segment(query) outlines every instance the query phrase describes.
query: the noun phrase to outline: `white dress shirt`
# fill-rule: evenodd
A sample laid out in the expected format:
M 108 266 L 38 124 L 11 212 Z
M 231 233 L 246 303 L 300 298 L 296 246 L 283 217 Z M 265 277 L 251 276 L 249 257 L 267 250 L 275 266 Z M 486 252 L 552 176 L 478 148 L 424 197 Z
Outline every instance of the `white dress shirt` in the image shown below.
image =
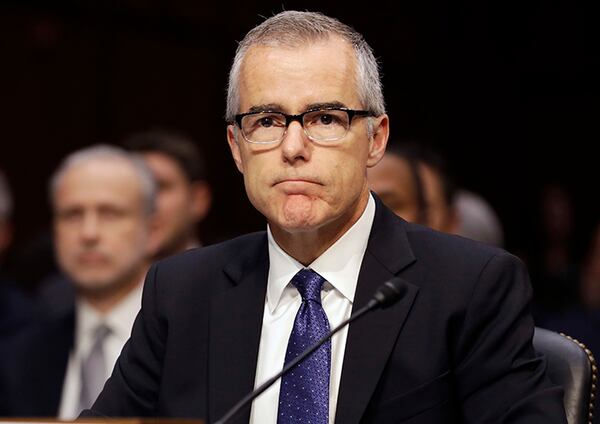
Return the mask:
M 281 370 L 284 365 L 285 353 L 296 315 L 301 303 L 301 297 L 298 291 L 290 282 L 293 276 L 304 266 L 286 253 L 276 243 L 269 228 L 267 228 L 270 266 L 255 380 L 255 388 Z M 350 316 L 360 269 L 370 233 L 375 213 L 375 203 L 373 197 L 369 196 L 368 204 L 358 221 L 336 242 L 312 263 L 308 267 L 320 274 L 326 281 L 321 292 L 322 304 L 329 321 L 330 329 L 335 327 Z M 347 326 L 332 338 L 329 408 L 329 424 L 334 422 L 348 328 Z M 253 402 L 251 411 L 250 424 L 276 424 L 281 378 Z
M 59 414 L 59 419 L 70 420 L 75 418 L 80 414 L 79 401 L 81 386 L 81 362 L 89 353 L 93 345 L 94 331 L 102 322 L 109 327 L 111 332 L 104 341 L 104 349 L 106 362 L 107 378 L 110 374 L 125 343 L 129 339 L 134 320 L 141 307 L 143 284 L 140 284 L 106 315 L 101 315 L 86 302 L 82 300 L 76 303 L 76 317 L 74 347 L 70 353 L 62 393 Z

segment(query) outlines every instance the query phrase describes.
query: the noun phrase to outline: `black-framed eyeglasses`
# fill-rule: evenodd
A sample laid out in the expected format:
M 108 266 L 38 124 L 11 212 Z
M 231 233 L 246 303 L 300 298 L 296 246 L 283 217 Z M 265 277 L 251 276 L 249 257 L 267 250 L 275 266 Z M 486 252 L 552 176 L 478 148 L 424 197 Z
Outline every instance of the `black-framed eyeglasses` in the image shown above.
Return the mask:
M 313 141 L 327 143 L 338 141 L 344 137 L 348 132 L 354 117 L 360 117 L 375 116 L 372 112 L 364 110 L 356 110 L 344 108 L 324 108 L 326 109 L 310 110 L 297 115 L 290 115 L 279 112 L 267 111 L 250 112 L 236 115 L 235 122 L 240 129 L 243 136 L 246 141 L 253 144 L 273 144 L 281 142 L 285 135 L 288 127 L 293 121 L 300 122 L 307 137 Z

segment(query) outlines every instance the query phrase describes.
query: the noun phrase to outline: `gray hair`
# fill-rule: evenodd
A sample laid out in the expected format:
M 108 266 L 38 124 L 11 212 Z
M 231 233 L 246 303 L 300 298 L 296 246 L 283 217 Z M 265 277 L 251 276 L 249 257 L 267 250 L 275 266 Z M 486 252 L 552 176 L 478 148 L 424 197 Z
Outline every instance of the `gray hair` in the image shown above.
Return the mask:
M 11 192 L 6 178 L 0 170 L 0 220 L 6 219 L 10 216 L 12 212 L 13 204 Z
M 139 180 L 142 188 L 142 194 L 144 201 L 144 210 L 149 215 L 154 213 L 155 209 L 157 188 L 154 177 L 150 170 L 139 154 L 131 153 L 119 147 L 101 144 L 85 148 L 74 152 L 67 156 L 62 162 L 51 178 L 50 183 L 50 196 L 52 203 L 58 188 L 59 184 L 67 171 L 73 167 L 89 162 L 100 160 L 111 161 L 120 161 L 131 166 Z
M 358 95 L 363 107 L 378 116 L 385 114 L 385 107 L 378 65 L 371 48 L 364 39 L 362 35 L 350 27 L 335 19 L 316 12 L 284 11 L 268 19 L 248 32 L 244 39 L 239 43 L 229 76 L 226 116 L 227 122 L 233 122 L 235 115 L 239 113 L 240 95 L 239 91 L 241 67 L 246 54 L 252 46 L 261 45 L 294 48 L 309 42 L 313 42 L 326 39 L 333 35 L 341 37 L 351 45 L 356 55 L 356 72 Z

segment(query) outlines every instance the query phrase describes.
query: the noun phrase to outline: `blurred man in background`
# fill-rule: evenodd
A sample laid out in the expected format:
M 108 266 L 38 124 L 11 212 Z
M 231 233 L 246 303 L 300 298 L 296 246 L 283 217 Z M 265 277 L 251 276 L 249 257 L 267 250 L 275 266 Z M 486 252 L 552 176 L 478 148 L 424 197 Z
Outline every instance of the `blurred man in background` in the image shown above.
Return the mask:
M 433 229 L 444 232 L 453 233 L 457 231 L 457 221 L 453 203 L 455 189 L 447 174 L 441 157 L 431 149 L 412 142 L 407 142 L 397 145 L 389 146 L 382 160 L 374 167 L 367 171 L 369 186 L 381 199 L 388 206 L 399 216 L 410 222 L 426 225 Z
M 76 418 L 80 410 L 89 407 L 101 389 L 130 333 L 131 327 L 141 304 L 142 281 L 149 265 L 149 258 L 154 252 L 151 232 L 156 190 L 152 174 L 140 159 L 121 149 L 107 146 L 95 146 L 74 153 L 67 157 L 51 179 L 50 193 L 54 216 L 54 238 L 58 263 L 66 278 L 74 287 L 75 301 L 64 313 L 48 316 L 16 339 L 10 346 L 10 358 L 0 365 L 0 391 L 3 395 L 0 408 L 4 414 L 16 416 L 59 416 L 64 419 Z
M 156 234 L 158 247 L 155 260 L 201 245 L 197 226 L 205 217 L 210 209 L 212 197 L 210 187 L 206 180 L 206 170 L 204 158 L 196 144 L 191 140 L 181 135 L 164 131 L 149 131 L 132 135 L 123 143 L 126 149 L 141 154 L 155 177 L 157 184 Z
M 5 254 L 12 240 L 12 225 L 11 218 L 13 206 L 12 195 L 7 180 L 0 170 L 0 362 L 4 360 L 5 349 L 8 340 L 15 335 L 31 320 L 33 312 L 33 308 L 30 301 L 18 291 L 13 281 L 3 275 L 2 262 Z
M 491 206 L 480 196 L 464 189 L 458 189 L 449 175 L 446 165 L 440 154 L 428 146 L 410 142 L 404 142 L 390 146 L 379 164 L 368 170 L 368 179 L 370 187 L 382 200 L 390 208 L 399 216 L 410 222 L 422 224 L 439 231 L 459 235 L 499 247 L 503 246 L 503 233 L 500 221 Z
M 12 207 L 12 197 L 7 180 L 0 169 L 0 265 L 1 265 L 4 254 L 11 242 L 12 238 L 12 227 L 10 217 L 11 219 Z
M 421 223 L 425 223 L 424 211 L 425 211 L 425 201 L 421 178 L 419 174 L 419 167 L 417 162 L 400 155 L 395 154 L 388 151 L 376 166 L 367 170 L 368 180 L 370 188 L 377 194 L 386 206 L 393 210 L 395 214 L 410 222 Z
M 455 195 L 453 205 L 457 219 L 457 226 L 456 231 L 459 235 L 499 247 L 504 246 L 504 236 L 502 224 L 498 216 L 490 204 L 481 196 L 475 193 L 465 189 L 459 189 Z

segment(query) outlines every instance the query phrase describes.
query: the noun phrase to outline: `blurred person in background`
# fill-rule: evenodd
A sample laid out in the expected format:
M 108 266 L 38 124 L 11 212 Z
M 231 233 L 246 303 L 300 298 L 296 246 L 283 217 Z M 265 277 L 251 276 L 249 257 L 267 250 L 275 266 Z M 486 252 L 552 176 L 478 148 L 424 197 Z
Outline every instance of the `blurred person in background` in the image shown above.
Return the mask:
M 410 222 L 422 224 L 436 230 L 465 237 L 500 247 L 503 245 L 503 233 L 501 223 L 491 206 L 480 196 L 467 190 L 457 188 L 449 175 L 446 165 L 440 154 L 430 147 L 412 142 L 404 142 L 389 147 L 380 163 L 368 171 L 368 179 L 370 187 L 382 200 L 390 208 L 399 216 Z
M 19 291 L 12 280 L 3 275 L 2 263 L 5 253 L 9 247 L 12 240 L 12 225 L 11 218 L 13 206 L 12 195 L 7 180 L 0 170 L 0 362 L 4 360 L 4 351 L 6 346 L 7 340 L 17 334 L 32 319 L 33 309 L 31 302 Z
M 600 222 L 598 222 L 595 228 L 589 250 L 587 254 L 582 268 L 581 277 L 581 285 L 580 292 L 582 303 L 590 310 L 600 311 Z M 600 327 L 597 334 L 600 338 Z M 598 351 L 600 355 L 600 344 Z
M 410 222 L 425 224 L 426 220 L 424 215 L 425 207 L 425 199 L 418 164 L 413 158 L 408 158 L 400 154 L 392 153 L 390 146 L 381 161 L 374 167 L 367 170 L 368 182 L 370 187 L 380 198 L 386 206 L 393 210 L 395 214 Z
M 600 357 L 600 222 L 598 222 L 593 231 L 589 248 L 582 265 L 579 286 L 579 304 L 570 307 L 565 310 L 547 316 L 540 324 L 545 327 L 559 332 L 563 332 L 581 341 L 592 350 L 596 357 Z
M 13 203 L 12 198 L 12 194 L 9 187 L 8 182 L 2 171 L 0 169 L 0 267 L 1 267 L 4 254 L 8 248 L 12 240 L 12 227 L 11 218 Z
M 588 250 L 584 258 L 581 269 L 581 275 L 579 283 L 579 303 L 557 312 L 547 314 L 536 323 L 542 327 L 571 336 L 584 344 L 590 349 L 596 359 L 600 358 L 600 221 L 598 221 L 594 228 Z M 600 414 L 595 414 L 593 423 L 600 423 Z M 596 398 L 595 405 L 597 411 L 600 406 Z
M 502 224 L 498 216 L 490 204 L 481 196 L 475 193 L 465 189 L 458 189 L 454 198 L 454 203 L 453 207 L 456 215 L 457 222 L 456 233 L 462 236 L 499 247 L 503 247 L 504 239 Z
M 155 231 L 158 245 L 157 251 L 154 259 L 160 259 L 201 245 L 198 232 L 198 225 L 206 216 L 210 209 L 212 199 L 211 190 L 206 178 L 206 164 L 198 145 L 188 138 L 172 132 L 156 130 L 133 134 L 125 140 L 124 147 L 132 152 L 140 153 L 155 177 L 158 189 Z
M 422 224 L 436 230 L 448 233 L 455 233 L 457 229 L 457 221 L 453 202 L 455 190 L 454 186 L 447 174 L 445 165 L 440 155 L 430 147 L 411 142 L 402 142 L 395 145 L 389 146 L 383 158 L 375 167 L 368 169 L 367 173 L 369 186 L 381 199 L 388 206 L 399 216 L 410 222 Z
M 538 322 L 545 320 L 546 316 L 550 316 L 562 311 L 576 303 L 578 296 L 577 292 L 580 279 L 579 261 L 574 252 L 574 207 L 570 194 L 565 186 L 557 183 L 549 183 L 542 189 L 539 204 L 539 217 L 537 221 L 541 226 L 539 230 L 538 245 L 534 246 L 533 253 L 529 259 L 531 263 L 531 272 L 534 291 L 534 319 Z
M 52 178 L 50 188 L 53 211 L 54 240 L 58 262 L 66 280 L 71 283 L 75 294 L 74 303 L 60 314 L 48 315 L 14 340 L 10 346 L 10 357 L 0 365 L 0 411 L 6 415 L 17 416 L 58 416 L 63 419 L 74 419 L 82 409 L 89 407 L 101 389 L 130 333 L 131 327 L 141 304 L 142 282 L 155 248 L 151 233 L 156 188 L 153 176 L 141 159 L 119 148 L 107 146 L 95 146 L 75 152 L 66 158 Z

